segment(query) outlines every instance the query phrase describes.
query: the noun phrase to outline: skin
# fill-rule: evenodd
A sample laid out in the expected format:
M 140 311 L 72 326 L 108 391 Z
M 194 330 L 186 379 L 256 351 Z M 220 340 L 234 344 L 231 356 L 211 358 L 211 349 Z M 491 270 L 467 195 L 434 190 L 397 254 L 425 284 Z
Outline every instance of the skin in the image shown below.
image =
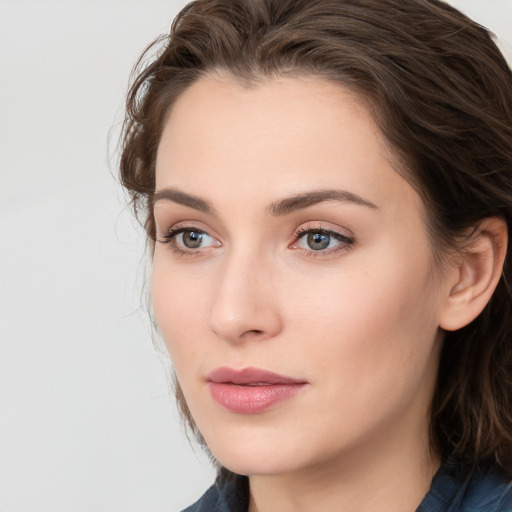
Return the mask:
M 353 94 L 339 86 L 315 78 L 284 78 L 262 81 L 248 89 L 229 77 L 211 76 L 192 85 L 178 98 L 166 122 L 157 154 L 156 187 L 160 197 L 154 207 L 157 230 L 152 279 L 152 295 L 155 314 L 193 418 L 217 460 L 232 471 L 250 476 L 251 511 L 412 511 L 420 503 L 440 462 L 428 446 L 428 411 L 434 387 L 442 338 L 440 323 L 447 316 L 448 299 L 461 273 L 449 265 L 436 269 L 427 236 L 424 205 L 413 187 L 392 168 L 388 152 L 367 110 Z M 210 395 L 205 375 L 222 365 L 234 368 L 257 367 L 308 382 L 297 395 L 259 414 L 237 414 L 223 409 Z M 270 206 L 280 200 L 321 190 L 343 190 L 353 194 L 343 199 L 330 199 L 277 214 Z M 341 234 L 341 241 L 331 234 L 327 249 L 312 250 L 306 235 L 322 230 Z M 197 248 L 187 247 L 191 231 L 204 233 Z M 189 231 L 168 237 L 173 227 Z

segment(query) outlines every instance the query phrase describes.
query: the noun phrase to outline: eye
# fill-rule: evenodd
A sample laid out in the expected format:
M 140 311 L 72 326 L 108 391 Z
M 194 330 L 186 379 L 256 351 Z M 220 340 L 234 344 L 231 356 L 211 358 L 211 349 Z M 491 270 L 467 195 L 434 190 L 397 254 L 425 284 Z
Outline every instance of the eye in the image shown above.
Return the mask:
M 195 249 L 200 248 L 202 244 L 207 242 L 208 235 L 204 232 L 198 231 L 186 230 L 176 236 L 177 240 L 181 242 L 184 246 L 190 249 Z
M 303 236 L 302 239 L 305 239 L 307 245 L 309 249 L 316 250 L 323 250 L 328 248 L 331 243 L 331 236 L 329 233 L 321 232 L 310 232 Z
M 322 228 L 314 228 L 307 227 L 300 229 L 296 235 L 296 240 L 290 247 L 305 250 L 311 253 L 324 253 L 331 254 L 341 250 L 348 249 L 354 242 L 353 238 L 333 230 L 330 230 Z
M 195 254 L 202 249 L 220 246 L 220 242 L 211 236 L 206 232 L 197 228 L 191 227 L 178 227 L 172 229 L 158 241 L 161 243 L 170 245 L 171 250 L 176 253 L 181 254 Z

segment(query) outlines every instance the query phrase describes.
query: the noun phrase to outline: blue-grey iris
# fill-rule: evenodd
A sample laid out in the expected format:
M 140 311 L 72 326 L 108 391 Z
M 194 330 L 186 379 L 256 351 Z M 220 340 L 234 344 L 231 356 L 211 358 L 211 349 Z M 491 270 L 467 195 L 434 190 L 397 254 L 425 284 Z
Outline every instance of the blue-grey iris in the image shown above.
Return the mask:
M 308 233 L 307 239 L 307 243 L 309 247 L 313 250 L 321 250 L 325 249 L 329 246 L 331 238 L 329 234 L 322 233 L 318 232 Z

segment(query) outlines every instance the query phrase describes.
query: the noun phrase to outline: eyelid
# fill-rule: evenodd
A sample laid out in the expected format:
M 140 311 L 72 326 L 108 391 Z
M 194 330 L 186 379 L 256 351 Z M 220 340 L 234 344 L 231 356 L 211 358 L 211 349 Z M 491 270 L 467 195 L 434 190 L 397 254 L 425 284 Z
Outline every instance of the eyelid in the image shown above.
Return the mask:
M 215 239 L 220 239 L 216 232 L 202 222 L 193 220 L 186 220 L 173 223 L 169 223 L 164 226 L 160 229 L 157 224 L 157 238 L 164 238 L 171 234 L 177 234 L 178 232 L 189 231 L 194 231 L 203 232 Z
M 328 222 L 318 221 L 313 222 L 307 222 L 302 224 L 296 229 L 294 234 L 294 238 L 298 238 L 309 232 L 322 232 L 336 235 L 344 239 L 354 241 L 355 239 L 354 235 L 349 229 L 338 226 L 334 226 Z
M 335 254 L 341 251 L 347 251 L 354 245 L 355 239 L 352 233 L 343 233 L 341 228 L 328 227 L 322 223 L 317 223 L 313 224 L 309 223 L 299 227 L 295 232 L 293 242 L 288 246 L 292 249 L 302 251 L 305 255 L 315 257 L 327 257 Z M 308 233 L 322 233 L 330 236 L 339 242 L 335 247 L 329 249 L 321 250 L 308 249 L 298 246 L 299 241 L 305 237 Z
M 216 235 L 211 234 L 209 229 L 200 227 L 199 228 L 198 223 L 192 221 L 188 222 L 184 221 L 173 225 L 168 229 L 164 235 L 157 235 L 157 242 L 169 245 L 170 250 L 179 256 L 198 256 L 210 249 L 220 247 L 222 244 Z M 214 243 L 203 247 L 193 248 L 188 248 L 182 244 L 178 243 L 177 239 L 179 235 L 186 232 L 195 232 L 203 234 L 210 238 Z

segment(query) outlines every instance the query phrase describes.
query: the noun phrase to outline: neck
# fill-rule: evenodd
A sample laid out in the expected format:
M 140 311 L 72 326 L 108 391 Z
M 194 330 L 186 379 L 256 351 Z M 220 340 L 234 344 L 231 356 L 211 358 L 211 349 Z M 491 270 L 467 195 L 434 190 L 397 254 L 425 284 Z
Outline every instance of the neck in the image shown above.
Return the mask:
M 359 512 L 410 512 L 416 509 L 429 489 L 433 477 L 439 466 L 439 459 L 430 452 L 427 432 L 420 443 L 417 436 L 397 432 L 394 439 L 386 435 L 378 438 L 385 438 L 387 442 L 366 443 L 364 449 L 354 449 L 352 453 L 344 453 L 343 456 L 333 454 L 332 460 L 297 471 L 279 475 L 263 476 L 250 476 L 250 501 L 249 512 L 271 512 L 277 510 L 281 512 L 311 512 L 320 510 L 341 512 L 357 510 Z

